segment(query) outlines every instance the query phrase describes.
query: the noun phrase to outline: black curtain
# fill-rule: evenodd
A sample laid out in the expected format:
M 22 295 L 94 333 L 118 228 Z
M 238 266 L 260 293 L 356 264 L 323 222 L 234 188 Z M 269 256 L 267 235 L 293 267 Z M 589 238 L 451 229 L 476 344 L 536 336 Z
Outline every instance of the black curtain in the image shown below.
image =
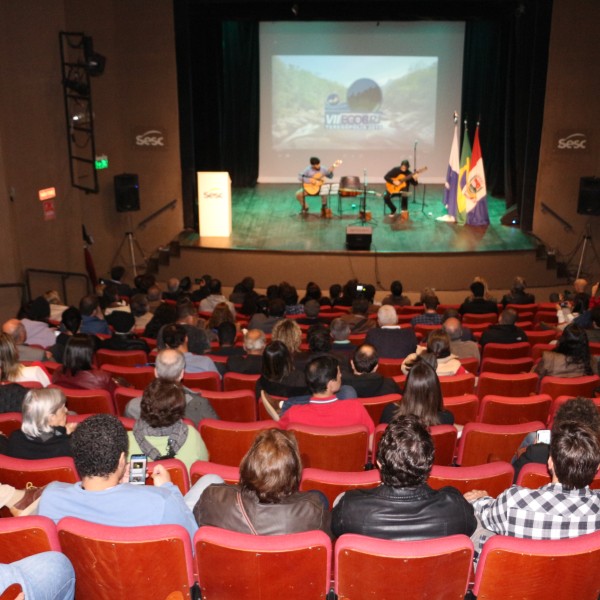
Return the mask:
M 531 230 L 542 125 L 552 0 L 517 0 L 434 2 L 374 2 L 367 4 L 347 0 L 341 14 L 339 2 L 324 0 L 313 5 L 299 3 L 303 18 L 310 20 L 466 20 L 462 116 L 468 120 L 471 140 L 478 120 L 488 188 L 492 195 L 505 198 L 508 206 L 517 205 L 522 229 Z M 259 120 L 259 92 L 258 25 L 261 20 L 293 19 L 283 5 L 266 2 L 224 3 L 213 0 L 175 0 L 175 11 L 180 102 L 180 113 L 187 111 L 193 114 L 181 117 L 181 143 L 184 184 L 184 204 L 193 205 L 193 196 L 187 196 L 195 187 L 195 170 L 229 170 L 234 186 L 253 186 L 258 176 Z M 185 210 L 186 226 L 195 226 L 192 210 Z

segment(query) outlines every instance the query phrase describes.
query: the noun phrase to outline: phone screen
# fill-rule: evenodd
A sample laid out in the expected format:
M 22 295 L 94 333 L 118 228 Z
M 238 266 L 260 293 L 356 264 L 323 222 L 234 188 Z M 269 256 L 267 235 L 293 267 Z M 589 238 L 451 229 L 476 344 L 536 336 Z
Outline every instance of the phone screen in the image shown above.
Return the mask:
M 536 443 L 541 443 L 550 444 L 551 430 L 547 429 L 543 429 L 541 430 L 537 430 L 536 433 Z
M 144 485 L 146 480 L 147 460 L 146 455 L 142 454 L 136 454 L 131 456 L 130 465 L 129 478 L 129 482 L 135 484 Z

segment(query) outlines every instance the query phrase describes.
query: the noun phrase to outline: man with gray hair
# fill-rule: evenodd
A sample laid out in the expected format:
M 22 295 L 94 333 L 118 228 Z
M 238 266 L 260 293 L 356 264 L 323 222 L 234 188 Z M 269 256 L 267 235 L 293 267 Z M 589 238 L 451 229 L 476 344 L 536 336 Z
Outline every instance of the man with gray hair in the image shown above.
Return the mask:
M 247 355 L 239 356 L 234 355 L 229 357 L 226 363 L 226 372 L 230 371 L 232 372 L 246 374 L 261 374 L 262 370 L 263 352 L 266 345 L 266 337 L 264 332 L 259 329 L 249 329 L 245 334 L 243 347 Z
M 528 342 L 527 334 L 520 328 L 515 325 L 518 317 L 517 312 L 512 309 L 505 309 L 500 315 L 498 324 L 489 326 L 482 334 L 480 341 L 482 350 L 486 344 L 490 343 L 511 344 L 523 342 Z
M 185 366 L 185 359 L 182 353 L 177 350 L 171 349 L 166 349 L 161 351 L 157 355 L 155 365 L 155 376 L 160 379 L 169 382 L 180 382 L 183 378 Z M 207 418 L 220 419 L 208 400 L 184 386 L 186 404 L 185 417 L 193 421 L 196 426 L 200 420 Z M 126 406 L 125 411 L 125 416 L 130 418 L 139 419 L 141 412 L 141 397 L 132 399 Z
M 406 328 L 400 328 L 395 307 L 391 305 L 383 305 L 378 309 L 377 318 L 379 327 L 375 329 L 370 330 L 367 334 L 365 342 L 375 347 L 380 358 L 403 358 L 415 352 L 418 342 L 416 336 L 412 327 Z
M 27 332 L 22 322 L 18 319 L 8 319 L 2 326 L 2 332 L 11 336 L 17 349 L 20 361 L 44 361 L 48 358 L 46 352 L 42 348 L 32 347 L 26 344 L 27 338 Z
M 331 321 L 329 331 L 333 341 L 330 353 L 341 359 L 343 363 L 348 363 L 349 359 L 353 356 L 356 346 L 348 339 L 351 332 L 350 325 L 344 320 L 340 318 L 336 318 Z
M 442 328 L 448 335 L 450 339 L 450 349 L 452 354 L 459 358 L 475 358 L 480 362 L 480 351 L 477 343 L 473 341 L 463 341 L 462 338 L 463 333 L 461 321 L 455 317 L 450 317 L 444 321 Z

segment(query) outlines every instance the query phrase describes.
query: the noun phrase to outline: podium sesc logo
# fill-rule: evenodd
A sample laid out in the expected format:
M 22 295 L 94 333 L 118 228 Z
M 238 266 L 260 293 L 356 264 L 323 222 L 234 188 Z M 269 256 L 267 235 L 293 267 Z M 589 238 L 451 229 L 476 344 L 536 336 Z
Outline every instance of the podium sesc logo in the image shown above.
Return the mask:
M 221 188 L 217 187 L 214 187 L 209 189 L 202 192 L 202 197 L 205 199 L 219 199 L 223 198 L 223 192 Z
M 134 131 L 134 146 L 139 149 L 143 148 L 146 149 L 157 149 L 162 150 L 166 149 L 166 136 L 162 129 L 146 129 Z
M 559 132 L 556 147 L 557 150 L 578 151 L 584 151 L 588 150 L 588 139 L 586 134 L 582 132 L 578 132 L 569 134 L 564 134 L 564 132 Z

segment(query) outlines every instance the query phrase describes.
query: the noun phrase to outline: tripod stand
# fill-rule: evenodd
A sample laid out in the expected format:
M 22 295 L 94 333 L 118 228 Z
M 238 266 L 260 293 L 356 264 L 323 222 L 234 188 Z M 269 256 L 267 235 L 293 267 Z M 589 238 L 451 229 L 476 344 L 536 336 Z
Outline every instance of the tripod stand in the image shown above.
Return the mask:
M 133 231 L 126 231 L 122 240 L 117 250 L 111 263 L 111 266 L 114 266 L 122 251 L 125 244 L 127 244 L 129 252 L 129 257 L 131 262 L 130 264 L 135 278 L 137 275 L 137 267 L 140 266 L 146 267 L 147 260 L 143 250 L 134 235 Z M 136 248 L 142 258 L 143 261 L 139 266 L 136 262 L 135 252 Z
M 590 220 L 587 221 L 586 227 L 581 239 L 580 238 L 579 246 L 581 246 L 581 251 L 579 263 L 577 272 L 576 279 L 579 279 L 581 274 L 582 269 L 586 250 L 588 243 L 591 247 L 593 251 L 595 259 L 597 264 L 600 264 L 600 260 L 596 249 L 593 240 L 591 232 L 591 225 Z
M 360 223 L 363 227 L 367 221 L 374 227 L 378 226 L 377 225 L 377 221 L 370 216 L 370 218 L 367 218 L 367 193 L 374 193 L 367 190 L 367 174 L 365 169 L 364 174 L 362 195 L 360 196 L 359 209 L 359 218 L 352 225 Z

